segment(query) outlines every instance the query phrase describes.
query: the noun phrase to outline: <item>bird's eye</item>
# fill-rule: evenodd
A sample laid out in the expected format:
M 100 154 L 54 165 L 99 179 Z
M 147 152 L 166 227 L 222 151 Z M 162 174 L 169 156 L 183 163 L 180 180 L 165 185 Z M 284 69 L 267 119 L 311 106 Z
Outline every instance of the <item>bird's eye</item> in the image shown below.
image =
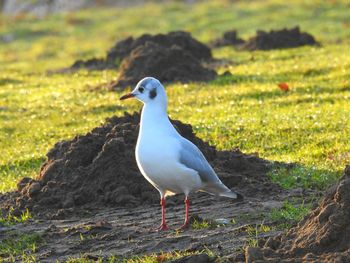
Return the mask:
M 138 90 L 139 92 L 143 93 L 144 89 L 143 87 L 139 87 Z

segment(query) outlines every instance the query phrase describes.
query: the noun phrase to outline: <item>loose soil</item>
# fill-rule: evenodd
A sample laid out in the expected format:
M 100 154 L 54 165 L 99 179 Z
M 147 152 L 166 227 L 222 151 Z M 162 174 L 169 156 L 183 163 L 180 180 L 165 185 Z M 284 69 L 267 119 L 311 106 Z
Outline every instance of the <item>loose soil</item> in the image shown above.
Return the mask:
M 343 176 L 336 185 L 330 187 L 317 207 L 308 215 L 295 227 L 291 229 L 287 234 L 268 239 L 263 248 L 250 248 L 246 250 L 247 262 L 282 262 L 313 262 L 350 262 L 350 170 L 350 166 L 347 166 Z
M 139 80 L 147 76 L 152 76 L 157 78 L 163 82 L 177 82 L 186 83 L 194 81 L 205 82 L 212 80 L 217 76 L 216 71 L 203 65 L 214 62 L 210 48 L 193 38 L 188 32 L 180 31 L 176 31 L 165 34 L 161 34 L 153 35 L 145 34 L 135 39 L 131 37 L 125 39 L 118 42 L 109 50 L 105 59 L 98 58 L 94 58 L 87 60 L 77 60 L 71 67 L 51 72 L 52 73 L 63 73 L 72 72 L 84 68 L 90 70 L 119 69 L 119 75 L 116 81 L 100 84 L 96 88 L 106 88 L 110 90 L 124 89 L 126 87 L 136 85 Z
M 83 68 L 91 70 L 117 69 L 124 59 L 128 57 L 132 52 L 134 50 L 149 43 L 152 43 L 160 46 L 164 48 L 170 48 L 175 45 L 180 48 L 185 52 L 191 55 L 199 61 L 207 61 L 212 60 L 212 56 L 210 48 L 192 37 L 190 33 L 183 31 L 174 31 L 167 34 L 155 34 L 157 35 L 144 34 L 137 38 L 129 37 L 117 42 L 107 53 L 106 58 L 93 58 L 86 60 L 78 60 L 73 63 L 73 65 L 68 68 L 56 71 L 61 73 L 72 72 Z
M 214 40 L 210 43 L 210 46 L 214 47 L 233 46 L 239 46 L 245 43 L 246 42 L 242 39 L 238 37 L 238 34 L 236 30 L 231 30 L 225 32 L 222 37 Z
M 310 33 L 300 32 L 300 27 L 296 27 L 289 29 L 273 30 L 266 32 L 261 30 L 257 31 L 257 35 L 251 38 L 244 44 L 240 47 L 245 50 L 266 50 L 277 49 L 290 48 L 302 46 L 307 45 L 318 45 L 314 37 Z
M 253 237 L 263 240 L 277 235 L 282 232 L 274 229 L 265 233 L 259 233 L 257 237 L 247 234 L 248 227 L 255 227 L 263 223 L 272 227 L 268 214 L 272 209 L 282 207 L 284 199 L 301 198 L 304 194 L 300 191 L 267 195 L 263 198 L 259 193 L 256 198 L 247 196 L 242 203 L 234 203 L 231 199 L 217 198 L 203 194 L 192 194 L 190 212 L 196 220 L 209 222 L 209 226 L 198 229 L 191 228 L 183 232 L 174 231 L 184 222 L 184 202 L 174 203 L 172 197 L 167 199 L 167 221 L 171 231 L 157 232 L 153 229 L 160 224 L 161 211 L 158 200 L 155 204 L 145 204 L 141 206 L 129 207 L 119 207 L 99 209 L 98 212 L 84 217 L 76 216 L 65 219 L 46 220 L 35 218 L 23 223 L 8 227 L 0 227 L 0 241 L 25 234 L 39 234 L 42 240 L 38 245 L 34 254 L 38 262 L 64 262 L 68 259 L 84 256 L 91 259 L 101 257 L 106 260 L 111 255 L 121 258 L 148 255 L 155 253 L 182 251 L 191 252 L 212 251 L 215 255 L 228 258 L 228 262 L 236 262 L 231 260 Z M 7 255 L 1 255 L 5 263 L 7 259 Z M 19 256 L 16 261 L 21 263 L 21 256 Z M 250 196 L 255 195 L 253 190 Z M 191 262 L 204 262 L 195 260 Z
M 133 50 L 141 46 L 143 46 L 148 42 L 150 42 L 166 48 L 169 48 L 175 45 L 181 48 L 188 53 L 199 60 L 211 60 L 212 56 L 210 48 L 205 45 L 192 37 L 190 33 L 183 31 L 174 31 L 167 34 L 157 34 L 155 35 L 145 34 L 135 39 L 132 37 L 127 38 L 116 43 L 108 52 L 107 56 L 107 60 L 112 62 L 118 60 L 120 61 L 129 56 Z
M 195 81 L 206 82 L 214 79 L 217 75 L 214 70 L 202 66 L 201 61 L 191 54 L 180 47 L 175 45 L 169 47 L 165 47 L 148 41 L 145 45 L 138 47 L 131 52 L 130 56 L 123 60 L 120 70 L 119 76 L 117 80 L 108 84 L 107 87 L 111 90 L 115 90 L 122 89 L 129 86 L 135 86 L 140 79 L 148 76 L 152 76 L 164 83 L 175 82 L 187 83 L 188 82 Z
M 77 136 L 71 140 L 58 142 L 47 154 L 47 160 L 43 165 L 37 179 L 24 178 L 19 182 L 17 191 L 0 196 L 0 204 L 3 214 L 7 213 L 12 206 L 16 209 L 11 213 L 18 215 L 27 208 L 35 218 L 12 226 L 0 226 L 0 241 L 27 234 L 39 234 L 42 240 L 38 245 L 34 255 L 37 261 L 44 262 L 62 261 L 83 255 L 88 259 L 107 258 L 112 255 L 124 258 L 139 255 L 176 251 L 209 251 L 228 260 L 245 258 L 238 252 L 254 238 L 265 240 L 281 233 L 277 229 L 251 236 L 246 229 L 262 224 L 273 225 L 268 215 L 271 210 L 282 207 L 284 200 L 300 198 L 308 202 L 311 193 L 298 189 L 287 191 L 271 183 L 267 174 L 273 164 L 254 155 L 246 155 L 238 150 L 220 151 L 194 135 L 191 125 L 174 120 L 172 122 L 182 135 L 190 140 L 199 147 L 225 184 L 244 196 L 244 200 L 238 202 L 229 198 L 216 197 L 203 193 L 195 193 L 191 195 L 191 209 L 192 220 L 208 222 L 207 226 L 195 228 L 182 232 L 173 231 L 182 223 L 184 216 L 183 195 L 167 198 L 167 218 L 171 231 L 158 233 L 153 230 L 160 222 L 159 194 L 143 177 L 136 166 L 134 150 L 138 133 L 139 113 L 109 118 L 104 125 L 95 128 L 86 134 Z M 209 258 L 203 255 L 182 259 L 178 262 L 205 262 L 210 262 Z M 8 259 L 8 254 L 2 254 L 3 259 Z M 21 255 L 16 260 L 21 261 Z
M 81 69 L 94 70 L 98 70 L 113 69 L 117 68 L 117 64 L 116 64 L 109 62 L 102 58 L 90 58 L 92 59 L 84 60 L 78 60 L 73 63 L 71 67 L 64 69 L 58 71 L 58 73 L 74 72 Z

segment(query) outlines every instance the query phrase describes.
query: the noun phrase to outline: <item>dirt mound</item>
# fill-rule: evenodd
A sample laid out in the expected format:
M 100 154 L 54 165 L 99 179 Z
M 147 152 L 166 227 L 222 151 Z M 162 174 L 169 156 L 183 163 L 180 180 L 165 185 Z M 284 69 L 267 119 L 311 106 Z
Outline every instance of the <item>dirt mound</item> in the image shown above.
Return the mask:
M 179 82 L 186 83 L 192 81 L 208 81 L 213 80 L 216 76 L 216 71 L 203 67 L 200 61 L 190 53 L 178 46 L 174 45 L 170 47 L 165 47 L 148 41 L 146 44 L 138 47 L 131 52 L 130 56 L 123 60 L 123 62 L 120 68 L 120 74 L 117 80 L 109 84 L 107 88 L 113 90 L 135 85 L 141 79 L 148 76 L 152 76 L 158 79 L 162 82 Z
M 313 36 L 307 33 L 301 32 L 300 31 L 299 27 L 295 27 L 290 29 L 272 30 L 269 32 L 261 31 L 257 31 L 257 35 L 249 39 L 242 47 L 242 49 L 247 50 L 265 50 L 278 49 L 289 48 L 307 45 L 316 45 L 318 44 Z
M 105 60 L 106 59 L 99 58 L 101 59 L 95 58 L 91 58 L 93 59 L 83 60 L 79 60 L 75 61 L 71 67 L 67 69 L 62 70 L 62 72 L 67 71 L 67 72 L 74 71 L 81 69 L 96 70 L 100 70 L 111 69 L 116 68 L 116 65 Z
M 47 154 L 47 160 L 43 165 L 37 180 L 25 178 L 19 182 L 17 191 L 0 196 L 0 207 L 7 211 L 13 206 L 16 214 L 27 208 L 39 216 L 60 218 L 70 213 L 85 210 L 93 210 L 100 207 L 109 206 L 120 206 L 133 207 L 144 204 L 157 204 L 159 200 L 159 194 L 143 177 L 138 170 L 135 159 L 134 150 L 138 134 L 139 114 L 135 113 L 131 115 L 127 114 L 122 117 L 112 117 L 102 126 L 95 128 L 85 135 L 79 135 L 71 140 L 58 142 Z M 238 150 L 230 151 L 218 151 L 194 135 L 192 127 L 179 121 L 172 121 L 182 135 L 198 146 L 218 173 L 224 183 L 231 187 L 235 187 L 242 195 L 258 197 L 269 195 L 273 192 L 279 192 L 280 188 L 270 182 L 266 175 L 271 163 L 254 155 L 245 155 Z M 178 201 L 183 202 L 182 197 Z
M 255 248 L 246 250 L 246 259 L 250 262 L 281 262 L 281 259 L 290 262 L 350 262 L 350 170 L 350 166 L 347 166 L 343 176 L 336 185 L 332 186 L 326 193 L 324 197 L 316 208 L 295 227 L 290 230 L 286 235 L 278 236 L 267 241 L 264 248 Z
M 182 31 L 174 31 L 167 34 L 155 34 L 157 35 L 144 34 L 139 37 L 135 39 L 131 37 L 127 38 L 116 43 L 114 47 L 109 50 L 107 56 L 107 61 L 113 62 L 117 60 L 121 61 L 125 58 L 130 55 L 133 50 L 141 46 L 144 46 L 147 42 L 151 42 L 160 46 L 167 48 L 169 48 L 175 45 L 181 48 L 185 51 L 189 53 L 194 57 L 200 60 L 208 60 L 212 59 L 211 50 L 207 46 L 193 38 L 190 33 Z
M 73 72 L 80 69 L 85 68 L 89 70 L 100 70 L 117 68 L 120 64 L 120 73 L 117 80 L 106 84 L 102 84 L 98 86 L 112 90 L 122 89 L 129 86 L 134 86 L 141 79 L 147 76 L 152 76 L 157 78 L 163 82 L 180 82 L 185 83 L 193 81 L 208 81 L 212 80 L 217 76 L 214 70 L 207 68 L 202 65 L 203 61 L 209 61 L 213 60 L 210 48 L 193 38 L 189 33 L 182 31 L 176 31 L 165 34 L 161 34 L 153 35 L 145 34 L 135 39 L 131 37 L 125 39 L 118 42 L 109 50 L 105 59 L 94 58 L 87 60 L 77 60 L 71 67 L 51 72 L 60 73 Z
M 239 46 L 245 43 L 245 42 L 243 39 L 239 38 L 236 30 L 231 30 L 224 33 L 222 38 L 220 38 L 216 39 L 211 42 L 210 46 L 214 47 L 233 46 Z
M 68 68 L 56 71 L 61 73 L 68 72 L 72 72 L 84 68 L 90 70 L 100 70 L 118 68 L 122 61 L 129 56 L 132 52 L 134 50 L 149 43 L 153 43 L 165 48 L 170 48 L 175 45 L 181 48 L 186 52 L 190 54 L 195 58 L 201 61 L 211 60 L 212 56 L 210 48 L 192 37 L 190 33 L 182 31 L 174 31 L 167 34 L 155 34 L 157 35 L 144 34 L 137 38 L 129 37 L 117 42 L 107 53 L 106 58 L 93 58 L 86 60 L 78 60 L 73 63 L 73 65 Z

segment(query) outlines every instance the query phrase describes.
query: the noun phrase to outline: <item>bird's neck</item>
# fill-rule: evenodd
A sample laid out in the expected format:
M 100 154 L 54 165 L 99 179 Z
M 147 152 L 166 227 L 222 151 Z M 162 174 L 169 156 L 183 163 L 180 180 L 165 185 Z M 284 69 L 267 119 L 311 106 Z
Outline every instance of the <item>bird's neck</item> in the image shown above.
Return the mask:
M 158 104 L 145 104 L 143 107 L 141 116 L 140 127 L 140 135 L 152 134 L 153 136 L 163 134 L 169 134 L 169 135 L 177 133 L 175 129 L 171 123 L 167 114 L 167 110 L 166 106 Z

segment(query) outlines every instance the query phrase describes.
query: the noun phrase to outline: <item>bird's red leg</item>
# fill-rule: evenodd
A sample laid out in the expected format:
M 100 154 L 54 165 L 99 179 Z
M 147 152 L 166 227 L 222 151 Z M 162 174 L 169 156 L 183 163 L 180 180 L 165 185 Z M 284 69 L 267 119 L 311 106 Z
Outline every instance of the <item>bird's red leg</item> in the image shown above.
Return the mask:
M 160 205 L 161 204 L 162 215 L 162 219 L 161 224 L 157 229 L 159 231 L 167 230 L 169 229 L 166 223 L 165 218 L 165 199 L 163 196 L 161 199 Z
M 179 228 L 182 229 L 187 229 L 189 226 L 189 213 L 190 203 L 189 198 L 190 197 L 186 196 L 185 201 L 185 220 L 184 224 Z

